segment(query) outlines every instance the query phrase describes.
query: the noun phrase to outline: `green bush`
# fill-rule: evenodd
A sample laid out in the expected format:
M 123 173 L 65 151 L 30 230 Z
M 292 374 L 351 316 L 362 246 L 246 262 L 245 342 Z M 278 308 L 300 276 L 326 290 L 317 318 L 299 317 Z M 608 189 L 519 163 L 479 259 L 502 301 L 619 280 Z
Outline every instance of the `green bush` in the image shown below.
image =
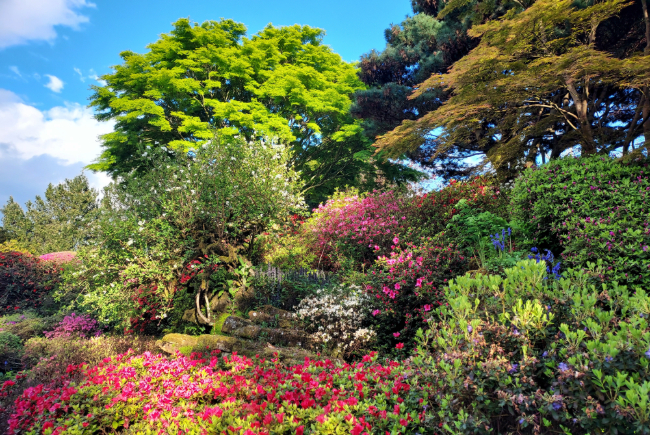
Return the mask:
M 577 159 L 571 158 L 555 160 L 539 168 L 526 170 L 516 182 L 512 192 L 513 212 L 518 225 L 529 233 L 539 248 L 547 248 L 561 256 L 566 266 L 584 268 L 588 263 L 602 260 L 604 267 L 602 278 L 630 285 L 643 285 L 646 289 L 650 284 L 650 210 L 646 203 L 650 187 L 647 160 L 620 163 L 608 157 L 596 156 Z
M 197 305 L 202 304 L 213 294 L 224 289 L 215 287 L 211 276 L 225 269 L 233 282 L 245 278 L 236 272 L 241 265 L 240 260 L 252 254 L 258 238 L 266 229 L 288 218 L 291 211 L 303 205 L 298 195 L 297 176 L 289 166 L 289 156 L 285 146 L 262 141 L 250 143 L 240 139 L 216 139 L 212 143 L 188 154 L 172 152 L 164 148 L 142 150 L 147 166 L 124 176 L 120 184 L 111 184 L 105 193 L 102 216 L 99 221 L 96 247 L 80 251 L 81 270 L 68 275 L 66 283 L 83 289 L 73 303 L 94 314 L 101 322 L 144 331 L 148 328 L 152 333 L 168 325 L 177 291 L 190 291 L 199 295 Z
M 650 296 L 640 288 L 635 291 L 616 284 L 594 286 L 592 275 L 599 272 L 594 265 L 591 274 L 580 271 L 569 271 L 559 280 L 547 276 L 545 263 L 526 260 L 505 271 L 505 278 L 495 275 L 462 276 L 452 281 L 446 290 L 448 306 L 442 308 L 440 322 L 431 322 L 429 330 L 418 332 L 419 351 L 413 362 L 436 393 L 430 397 L 441 426 L 454 433 L 547 433 L 593 434 L 598 433 L 650 433 Z

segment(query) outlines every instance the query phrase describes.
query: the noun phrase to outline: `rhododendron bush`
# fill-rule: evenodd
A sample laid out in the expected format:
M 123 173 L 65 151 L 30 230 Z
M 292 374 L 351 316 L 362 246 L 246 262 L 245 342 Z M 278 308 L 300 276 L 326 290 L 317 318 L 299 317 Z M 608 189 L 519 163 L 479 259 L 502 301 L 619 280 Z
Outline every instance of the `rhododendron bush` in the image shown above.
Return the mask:
M 10 434 L 27 433 L 112 433 L 126 430 L 130 433 L 168 433 L 205 434 L 209 433 L 258 434 L 350 433 L 355 435 L 379 433 L 411 433 L 431 429 L 433 416 L 427 409 L 429 390 L 418 383 L 418 377 L 405 366 L 395 362 L 379 364 L 375 354 L 367 355 L 359 363 L 340 365 L 328 360 L 316 361 L 306 359 L 304 364 L 288 367 L 281 365 L 275 360 L 251 359 L 234 355 L 221 357 L 218 350 L 205 355 L 194 353 L 190 358 L 180 354 L 172 359 L 146 352 L 142 355 L 125 354 L 109 359 L 94 367 L 69 366 L 68 372 L 83 371 L 83 379 L 76 383 L 68 381 L 50 387 L 42 385 L 26 389 L 16 401 L 15 411 L 10 420 Z
M 467 270 L 467 258 L 453 245 L 447 245 L 439 239 L 435 240 L 427 239 L 421 240 L 419 244 L 403 242 L 396 236 L 393 240 L 392 249 L 388 255 L 380 256 L 367 275 L 366 293 L 370 296 L 366 311 L 372 314 L 371 321 L 373 328 L 379 335 L 378 340 L 384 347 L 393 348 L 395 343 L 405 341 L 412 347 L 412 340 L 417 329 L 422 326 L 431 313 L 445 303 L 445 299 L 443 289 L 449 279 L 462 274 Z
M 340 191 L 331 199 L 314 210 L 312 215 L 305 223 L 304 231 L 314 238 L 314 249 L 318 257 L 316 266 L 340 269 L 344 264 L 349 267 L 357 267 L 361 264 L 370 264 L 376 256 L 376 251 L 386 249 L 390 244 L 390 240 L 405 227 L 405 219 L 400 208 L 402 198 L 394 191 L 383 192 L 375 191 L 366 195 L 355 194 L 348 196 Z M 346 260 L 352 260 L 353 263 L 346 264 Z

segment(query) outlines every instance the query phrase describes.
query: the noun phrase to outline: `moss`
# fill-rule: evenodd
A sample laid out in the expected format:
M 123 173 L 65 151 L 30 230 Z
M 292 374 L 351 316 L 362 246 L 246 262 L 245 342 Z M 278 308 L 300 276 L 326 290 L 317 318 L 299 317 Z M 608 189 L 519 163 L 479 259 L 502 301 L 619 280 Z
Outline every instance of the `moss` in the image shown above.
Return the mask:
M 190 356 L 194 349 L 194 347 L 192 346 L 184 346 L 179 349 L 179 352 L 188 357 Z
M 226 313 L 221 313 L 215 322 L 212 332 L 215 335 L 226 335 L 222 333 L 222 328 L 225 321 L 230 315 L 229 313 L 225 312 Z

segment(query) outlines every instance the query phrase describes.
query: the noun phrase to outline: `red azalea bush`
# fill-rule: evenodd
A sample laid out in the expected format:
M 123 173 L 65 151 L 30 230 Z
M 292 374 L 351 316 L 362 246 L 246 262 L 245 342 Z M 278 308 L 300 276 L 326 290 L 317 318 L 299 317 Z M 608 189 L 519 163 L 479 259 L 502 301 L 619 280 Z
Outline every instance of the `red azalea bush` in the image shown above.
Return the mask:
M 62 269 L 57 264 L 50 262 L 45 262 L 28 254 L 17 252 L 0 252 L 0 314 L 7 314 L 29 309 L 41 311 L 45 308 L 49 294 L 62 282 L 61 275 Z
M 39 385 L 25 390 L 15 403 L 15 411 L 9 422 L 11 435 L 25 432 L 57 434 L 67 431 L 74 433 L 112 433 L 126 429 L 134 433 L 188 433 L 199 434 L 216 433 L 271 434 L 346 433 L 357 435 L 376 433 L 401 433 L 423 431 L 430 425 L 431 415 L 427 415 L 428 388 L 409 376 L 408 367 L 395 362 L 378 363 L 375 354 L 365 356 L 360 363 L 340 365 L 329 361 L 313 361 L 306 358 L 304 364 L 288 367 L 279 364 L 277 360 L 253 360 L 235 355 L 219 357 L 217 349 L 209 355 L 195 354 L 168 358 L 146 352 L 142 355 L 125 354 L 106 360 L 94 367 L 69 366 L 70 374 L 82 369 L 84 379 L 76 384 L 66 381 L 50 387 Z
M 393 240 L 392 250 L 388 256 L 380 256 L 367 275 L 366 291 L 371 297 L 368 309 L 372 315 L 372 325 L 378 336 L 378 341 L 391 350 L 397 341 L 411 342 L 418 328 L 423 326 L 431 311 L 438 308 L 445 303 L 443 288 L 449 279 L 466 273 L 468 263 L 467 258 L 454 245 L 435 242 L 430 239 L 421 240 L 421 244 L 403 243 L 396 236 Z
M 310 233 L 314 238 L 314 250 L 317 255 L 317 261 L 319 268 L 340 269 L 346 260 L 354 262 L 355 265 L 370 264 L 376 256 L 377 251 L 381 252 L 386 250 L 391 243 L 391 239 L 405 228 L 405 217 L 402 213 L 401 208 L 402 199 L 397 192 L 392 191 L 384 192 L 375 191 L 365 196 L 356 195 L 348 196 L 340 193 L 314 210 L 312 216 L 307 220 L 304 230 Z

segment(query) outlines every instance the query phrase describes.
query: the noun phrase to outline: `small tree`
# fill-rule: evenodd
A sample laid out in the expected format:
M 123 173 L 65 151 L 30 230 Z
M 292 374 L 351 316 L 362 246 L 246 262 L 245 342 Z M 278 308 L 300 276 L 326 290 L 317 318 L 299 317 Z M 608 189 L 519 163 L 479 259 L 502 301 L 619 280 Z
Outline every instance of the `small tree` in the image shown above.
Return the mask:
M 204 316 L 200 304 L 208 302 L 211 291 L 210 274 L 217 268 L 224 267 L 233 270 L 240 264 L 240 259 L 250 257 L 261 233 L 302 205 L 296 180 L 298 176 L 287 164 L 289 155 L 285 146 L 271 142 L 248 142 L 242 139 L 229 137 L 216 139 L 198 149 L 188 152 L 173 152 L 165 148 L 144 148 L 141 153 L 148 163 L 141 173 L 131 172 L 105 190 L 105 210 L 100 221 L 97 248 L 80 253 L 84 268 L 74 281 L 81 280 L 87 291 L 82 304 L 94 307 L 102 313 L 100 320 L 124 321 L 126 317 L 164 318 L 172 306 L 174 294 L 180 286 L 194 283 L 197 315 L 208 324 L 213 323 L 209 308 Z

